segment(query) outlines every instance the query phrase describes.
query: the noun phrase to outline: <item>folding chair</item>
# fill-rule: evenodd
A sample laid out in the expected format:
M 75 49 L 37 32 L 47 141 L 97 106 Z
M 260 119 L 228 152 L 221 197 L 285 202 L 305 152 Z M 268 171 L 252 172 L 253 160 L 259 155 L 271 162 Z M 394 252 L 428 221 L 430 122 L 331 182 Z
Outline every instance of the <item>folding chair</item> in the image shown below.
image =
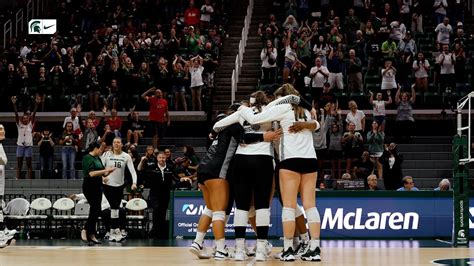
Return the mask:
M 130 230 L 136 230 L 141 231 L 142 235 L 149 231 L 148 230 L 148 214 L 147 210 L 148 208 L 147 203 L 144 199 L 140 198 L 136 198 L 129 200 L 126 205 L 127 212 L 139 212 L 144 211 L 143 215 L 131 215 L 127 214 L 127 228 L 130 228 Z
M 74 228 L 74 221 L 72 218 L 72 214 L 75 204 L 73 200 L 69 198 L 65 197 L 59 199 L 54 202 L 53 207 L 53 212 L 51 224 L 51 229 L 55 236 L 58 235 L 62 236 L 64 232 L 67 238 L 71 238 L 73 234 Z
M 35 199 L 31 202 L 30 209 L 30 213 L 27 217 L 28 223 L 27 229 L 30 234 L 45 236 L 50 236 L 51 234 L 50 227 L 51 211 L 52 203 L 48 198 L 40 197 Z
M 26 228 L 27 215 L 29 211 L 30 207 L 30 203 L 26 199 L 22 198 L 15 198 L 7 201 L 7 205 L 2 199 L 2 204 L 5 221 L 7 228 Z

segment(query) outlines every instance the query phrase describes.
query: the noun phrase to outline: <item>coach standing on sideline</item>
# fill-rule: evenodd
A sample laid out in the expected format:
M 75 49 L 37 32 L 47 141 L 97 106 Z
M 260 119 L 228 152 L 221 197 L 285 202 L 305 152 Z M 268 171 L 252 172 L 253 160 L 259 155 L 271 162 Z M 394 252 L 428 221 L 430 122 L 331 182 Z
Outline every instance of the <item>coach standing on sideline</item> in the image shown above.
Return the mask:
M 150 235 L 153 238 L 166 239 L 167 237 L 166 233 L 168 226 L 166 222 L 166 211 L 167 213 L 170 197 L 170 190 L 172 189 L 173 171 L 171 167 L 166 164 L 166 156 L 164 152 L 159 152 L 157 156 L 157 164 L 155 169 L 151 170 L 145 168 L 146 173 L 145 185 L 150 188 L 149 200 L 149 204 L 153 211 L 153 226 Z M 144 155 L 140 164 L 146 163 L 147 159 Z

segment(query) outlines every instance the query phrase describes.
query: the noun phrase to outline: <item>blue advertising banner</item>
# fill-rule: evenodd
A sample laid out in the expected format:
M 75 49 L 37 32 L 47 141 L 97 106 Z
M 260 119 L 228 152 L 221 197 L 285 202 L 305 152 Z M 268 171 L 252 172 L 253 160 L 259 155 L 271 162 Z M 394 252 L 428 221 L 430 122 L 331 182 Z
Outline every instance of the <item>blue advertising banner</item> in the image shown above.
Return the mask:
M 385 195 L 380 193 L 369 195 L 363 192 L 359 192 L 361 196 L 357 196 L 356 192 L 348 193 L 334 193 L 323 195 L 317 197 L 317 205 L 321 218 L 322 238 L 450 238 L 452 233 L 453 205 L 452 196 L 434 196 L 437 194 L 429 192 L 424 198 L 421 194 L 397 194 L 389 193 Z M 195 237 L 198 220 L 205 206 L 201 196 L 183 196 L 175 195 L 173 206 L 173 218 L 172 223 L 173 237 Z M 271 223 L 269 237 L 278 237 L 282 236 L 281 219 L 281 205 L 276 198 L 272 201 L 271 214 Z M 225 231 L 227 236 L 233 236 L 233 211 Z M 470 208 L 471 220 L 474 215 L 474 207 Z M 470 229 L 473 234 L 474 223 L 470 221 Z M 474 206 L 474 197 L 471 197 L 470 206 Z M 253 232 L 249 226 L 248 232 Z

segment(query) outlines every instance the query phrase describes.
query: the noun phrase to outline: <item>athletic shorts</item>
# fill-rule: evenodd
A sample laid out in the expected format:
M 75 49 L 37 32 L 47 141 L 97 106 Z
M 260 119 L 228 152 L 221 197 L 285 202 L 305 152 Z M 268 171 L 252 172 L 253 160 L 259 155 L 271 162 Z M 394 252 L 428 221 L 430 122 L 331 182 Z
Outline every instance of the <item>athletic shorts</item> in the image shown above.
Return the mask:
M 204 185 L 205 181 L 215 179 L 222 179 L 224 178 L 208 175 L 209 174 L 198 173 L 197 176 L 197 180 L 198 184 Z
M 382 125 L 385 121 L 385 116 L 374 116 L 374 121 L 375 121 L 380 125 Z
M 302 174 L 318 172 L 317 159 L 315 158 L 289 158 L 291 159 L 286 159 L 280 162 L 279 167 L 279 169 L 283 169 L 288 170 Z
M 180 93 L 180 92 L 184 93 L 185 91 L 185 87 L 183 86 L 172 86 L 172 92 L 175 93 Z
M 31 158 L 32 156 L 32 146 L 17 146 L 16 157 L 22 157 Z

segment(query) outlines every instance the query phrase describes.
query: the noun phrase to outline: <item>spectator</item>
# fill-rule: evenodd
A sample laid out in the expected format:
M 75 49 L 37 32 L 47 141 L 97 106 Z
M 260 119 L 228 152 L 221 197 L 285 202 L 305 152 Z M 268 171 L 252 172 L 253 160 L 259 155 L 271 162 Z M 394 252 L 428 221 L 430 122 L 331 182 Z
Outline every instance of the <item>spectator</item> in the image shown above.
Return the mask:
M 314 44 L 313 48 L 313 52 L 316 57 L 321 59 L 321 64 L 326 67 L 327 67 L 327 55 L 330 49 L 330 48 L 326 41 L 325 40 L 324 35 L 319 35 L 317 42 Z
M 99 135 L 96 129 L 98 125 L 95 124 L 93 119 L 92 118 L 88 118 L 86 121 L 86 123 L 84 133 L 84 139 L 83 152 L 86 152 L 87 146 L 88 148 L 90 144 L 97 141 Z
M 398 19 L 391 22 L 390 25 L 390 31 L 389 38 L 394 40 L 395 43 L 399 43 L 401 40 L 405 38 L 406 30 L 406 28 L 402 21 L 400 17 Z
M 441 54 L 437 57 L 437 62 L 440 66 L 440 85 L 442 90 L 444 90 L 449 87 L 452 89 L 454 88 L 455 79 L 455 64 L 456 58 L 454 54 L 449 51 L 449 47 L 447 44 L 443 44 L 442 49 L 443 49 Z
M 193 26 L 190 26 L 188 29 L 188 34 L 186 38 L 186 46 L 189 52 L 194 56 L 198 55 L 199 50 L 202 43 L 202 42 L 199 35 L 195 30 Z
M 376 175 L 372 174 L 368 176 L 366 181 L 368 185 L 368 186 L 367 190 L 371 191 L 375 191 L 379 190 L 378 185 L 378 180 Z
M 173 62 L 173 67 L 172 82 L 173 80 L 172 90 L 174 98 L 174 107 L 175 111 L 180 110 L 179 106 L 181 106 L 184 111 L 187 111 L 186 95 L 185 84 L 189 78 L 188 67 L 186 63 L 180 56 L 176 56 Z
M 466 53 L 463 46 L 460 42 L 455 42 L 454 45 L 453 53 L 455 56 L 455 64 L 454 68 L 455 76 L 456 83 L 465 83 L 466 81 L 466 73 L 465 69 L 466 63 Z
M 349 58 L 346 62 L 346 66 L 348 79 L 348 86 L 349 92 L 362 92 L 363 90 L 362 77 L 362 63 L 360 59 L 361 58 L 356 57 L 356 53 L 354 49 L 350 49 L 352 50 L 349 50 Z
M 105 105 L 107 109 L 117 109 L 118 107 L 120 94 L 121 92 L 118 86 L 118 83 L 116 79 L 112 79 L 110 83 L 110 86 L 107 87 L 107 90 L 108 94 L 106 100 L 104 104 Z
M 303 64 L 308 65 L 311 63 L 311 49 L 310 42 L 313 36 L 311 35 L 314 33 L 308 33 L 309 29 L 309 27 L 303 27 L 303 24 L 300 30 L 300 37 L 297 42 L 298 46 L 297 50 L 298 58 Z
M 382 165 L 383 173 L 384 186 L 386 190 L 395 190 L 401 186 L 402 182 L 402 172 L 401 165 L 403 161 L 403 157 L 398 152 L 397 146 L 395 143 L 385 144 L 385 149 L 383 154 L 379 161 Z
M 23 159 L 26 159 L 28 174 L 28 178 L 33 179 L 32 160 L 33 133 L 33 131 L 35 124 L 36 111 L 39 103 L 40 103 L 40 99 L 36 97 L 36 100 L 33 112 L 31 116 L 24 114 L 21 118 L 19 117 L 16 105 L 17 98 L 14 95 L 11 99 L 13 106 L 18 133 L 16 154 L 17 160 L 17 168 L 16 179 L 20 179 L 23 163 Z
M 448 4 L 447 1 L 448 0 L 434 0 L 433 8 L 434 10 L 434 14 L 436 21 L 437 24 L 441 23 L 444 19 L 446 17 Z
M 352 123 L 354 123 L 355 127 L 355 131 L 362 133 L 365 129 L 365 115 L 363 111 L 359 110 L 357 105 L 355 101 L 349 101 L 348 106 L 350 111 L 348 113 L 346 117 L 346 122 L 347 124 Z
M 405 56 L 406 57 L 411 56 L 415 56 L 416 52 L 417 52 L 417 48 L 415 40 L 412 37 L 412 35 L 410 31 L 407 31 L 403 39 L 399 42 L 397 48 L 399 55 Z
M 397 52 L 397 45 L 392 38 L 388 38 L 384 43 L 383 41 L 381 48 L 382 54 L 386 57 L 393 58 L 395 55 L 396 50 Z
M 178 159 L 177 162 L 178 166 L 175 171 L 176 179 L 176 180 L 174 188 L 176 189 L 183 190 L 188 190 L 193 189 L 195 181 L 197 177 L 195 171 L 194 175 L 189 167 L 190 167 L 190 159 L 186 157 L 183 157 Z
M 166 148 L 164 151 L 164 152 L 166 156 L 166 161 L 167 165 L 171 166 L 171 167 L 175 168 L 175 162 L 172 157 L 172 152 L 170 148 Z
M 410 176 L 406 176 L 402 178 L 403 186 L 396 190 L 399 191 L 419 191 L 419 189 L 418 188 L 414 186 L 414 182 L 412 177 Z
M 356 31 L 360 29 L 360 21 L 359 17 L 356 16 L 353 8 L 348 9 L 348 15 L 345 17 L 344 22 L 344 29 L 346 30 L 347 34 L 347 43 L 351 44 L 355 41 Z
M 331 85 L 331 89 L 336 87 L 341 90 L 343 90 L 344 86 L 343 79 L 344 65 L 345 67 L 344 60 L 342 50 L 342 45 L 338 45 L 337 48 L 331 48 L 328 56 L 328 60 L 329 80 L 328 80 Z
M 201 29 L 207 29 L 212 18 L 213 12 L 214 14 L 214 9 L 212 5 L 210 0 L 205 0 L 205 2 L 202 6 L 200 10 L 201 15 L 200 18 L 200 23 Z
M 411 133 L 413 129 L 414 123 L 415 122 L 412 111 L 413 109 L 413 105 L 416 99 L 416 94 L 413 85 L 411 88 L 411 95 L 407 92 L 401 93 L 401 88 L 398 89 L 395 98 L 395 102 L 397 105 L 397 112 L 396 121 L 397 125 L 396 127 L 398 132 L 397 137 L 397 141 L 407 141 L 409 144 L 411 141 Z
M 189 158 L 190 162 L 189 169 L 191 169 L 193 173 L 197 170 L 197 167 L 200 161 L 199 157 L 197 156 L 193 147 L 188 145 L 185 145 L 183 149 L 183 155 L 188 158 Z
M 450 191 L 452 190 L 450 181 L 447 179 L 442 179 L 439 183 L 438 187 L 433 190 L 435 191 Z
M 272 84 L 276 82 L 277 70 L 277 65 L 276 63 L 278 54 L 277 53 L 277 49 L 273 47 L 273 45 L 272 41 L 268 39 L 266 42 L 266 46 L 261 50 L 260 56 L 262 63 L 261 68 L 262 66 L 263 78 L 262 83 L 265 84 Z
M 123 121 L 122 120 L 119 116 L 118 118 L 118 113 L 116 109 L 112 109 L 111 111 L 111 115 L 110 117 L 105 119 L 106 120 L 106 124 L 110 126 L 110 130 L 112 130 L 117 138 L 121 136 L 121 129 Z
M 204 69 L 205 68 L 201 65 L 203 64 L 203 59 L 198 54 L 198 56 L 191 58 L 189 62 L 190 66 L 189 65 L 189 70 L 191 78 L 191 82 L 190 86 L 192 94 L 192 102 L 193 110 L 196 111 L 200 111 L 202 110 L 201 101 L 201 97 L 202 85 L 204 85 L 202 76 Z
M 414 61 L 412 66 L 416 82 L 416 87 L 419 91 L 426 92 L 428 89 L 428 78 L 430 69 L 430 65 L 429 61 L 425 59 L 423 52 L 419 52 L 418 55 L 417 60 Z
M 376 100 L 373 99 L 373 92 L 369 91 L 370 95 L 369 103 L 373 106 L 373 116 L 374 120 L 378 123 L 379 127 L 379 131 L 384 132 L 385 126 L 386 111 L 385 110 L 386 106 L 392 103 L 392 100 L 390 90 L 387 90 L 388 96 L 388 101 L 383 101 L 383 96 L 381 92 L 378 92 L 376 96 Z
M 101 87 L 100 80 L 95 66 L 91 66 L 90 72 L 85 82 L 88 93 L 89 106 L 90 110 L 100 110 L 99 101 Z
M 138 145 L 139 139 L 143 137 L 143 135 L 145 128 L 145 122 L 141 119 L 139 117 L 139 112 L 134 110 L 135 109 L 131 109 L 131 110 L 127 117 L 128 122 L 127 137 L 127 141 L 126 146 L 130 146 L 132 140 L 133 138 L 133 145 L 136 146 Z
M 104 132 L 101 138 L 100 139 L 101 143 L 105 143 L 106 147 L 106 151 L 111 148 L 113 142 L 113 138 L 114 140 L 116 136 L 113 130 L 112 131 L 109 124 L 105 124 L 104 127 L 103 132 Z
M 196 26 L 199 24 L 200 16 L 200 11 L 199 9 L 195 7 L 195 5 L 194 1 L 190 1 L 189 6 L 185 11 L 184 16 L 184 21 L 186 26 Z
M 310 93 L 311 92 L 307 91 L 307 87 L 305 81 L 307 71 L 306 70 L 307 66 L 299 60 L 297 60 L 293 66 L 291 74 L 292 81 L 291 82 L 295 88 L 299 88 L 297 89 L 301 96 L 305 98 L 305 99 L 309 99 L 310 97 Z
M 337 110 L 339 109 L 338 102 L 337 98 L 335 94 L 330 88 L 330 83 L 326 82 L 324 84 L 323 90 L 320 96 L 319 97 L 319 102 L 317 106 L 315 108 L 319 106 L 326 106 L 327 102 L 331 104 L 331 110 Z
M 371 157 L 374 161 L 377 168 L 377 174 L 381 179 L 383 174 L 382 170 L 382 166 L 379 161 L 379 159 L 382 155 L 384 150 L 384 143 L 385 135 L 383 131 L 380 131 L 380 127 L 378 123 L 379 122 L 373 121 L 372 123 L 372 127 L 371 131 L 368 132 L 367 137 L 367 142 L 369 145 L 368 149 Z
M 323 66 L 321 58 L 317 57 L 315 60 L 315 66 L 310 69 L 310 73 L 309 74 L 310 78 L 312 78 L 311 90 L 312 104 L 317 108 L 318 108 L 317 104 L 318 100 L 322 93 L 324 84 L 328 79 L 330 73 L 327 67 Z
M 212 48 L 212 43 L 208 41 L 207 43 L 206 41 L 204 48 L 200 53 L 202 57 L 202 65 L 204 68 L 202 76 L 203 80 L 203 82 L 210 93 L 210 90 L 214 88 L 214 78 L 215 70 L 218 65 L 218 57 L 217 55 Z
M 435 31 L 437 35 L 437 43 L 445 45 L 444 44 L 450 45 L 450 36 L 453 32 L 452 26 L 449 23 L 449 18 L 445 17 L 442 22 L 443 23 L 440 23 L 436 26 Z
M 353 161 L 357 160 L 362 152 L 363 144 L 363 138 L 361 134 L 355 130 L 356 126 L 353 122 L 348 122 L 348 131 L 344 133 L 343 137 L 341 142 L 343 147 L 344 152 L 344 156 L 346 159 L 346 173 L 350 174 L 352 169 L 351 167 Z
M 414 33 L 423 33 L 423 9 L 422 5 L 419 0 L 413 0 L 412 7 L 411 11 L 412 11 L 411 31 Z
M 370 156 L 368 151 L 363 151 L 360 158 L 354 163 L 353 171 L 352 172 L 352 176 L 355 178 L 364 180 L 364 185 L 366 189 L 368 186 L 367 181 L 367 177 L 372 174 L 374 173 L 374 167 L 375 167 L 374 163 L 370 160 Z
M 163 138 L 166 127 L 169 127 L 170 123 L 170 117 L 168 111 L 168 102 L 163 98 L 163 94 L 161 90 L 152 87 L 140 96 L 149 103 L 149 120 L 151 124 L 153 131 L 153 146 L 158 149 L 159 140 Z M 152 96 L 146 96 L 151 92 L 155 94 Z
M 291 34 L 292 36 L 292 34 L 290 30 L 288 30 L 286 38 L 287 39 L 283 41 L 283 43 L 285 47 L 284 62 L 283 73 L 283 83 L 288 83 L 288 78 L 292 69 L 294 64 L 298 58 L 297 53 L 297 49 L 298 45 L 297 41 L 292 41 Z
M 293 15 L 289 15 L 286 19 L 282 26 L 285 31 L 296 32 L 298 30 L 299 26 L 294 16 Z
M 77 108 L 71 108 L 70 111 L 70 116 L 65 117 L 63 124 L 63 128 L 67 127 L 66 126 L 66 123 L 71 122 L 73 125 L 73 131 L 77 134 L 79 134 L 81 130 L 80 123 L 80 114 L 81 108 L 79 107 Z
M 63 133 L 58 143 L 63 146 L 61 151 L 62 165 L 62 179 L 76 179 L 75 172 L 75 163 L 76 153 L 78 149 L 78 145 L 79 137 L 78 135 L 74 133 L 73 126 L 73 122 L 66 122 Z
M 334 178 L 340 178 L 342 175 L 341 170 L 342 172 L 342 165 L 343 151 L 342 144 L 343 130 L 341 114 L 341 110 L 337 109 L 337 115 L 333 114 L 336 118 L 335 122 L 331 125 L 331 129 L 329 135 L 329 140 L 328 151 L 329 157 L 331 161 L 331 176 Z M 337 176 L 336 173 L 336 168 L 337 170 Z
M 317 120 L 320 125 L 320 129 L 313 132 L 313 145 L 315 149 L 317 156 L 319 172 L 318 175 L 320 178 L 324 176 L 322 175 L 323 171 L 323 164 L 327 157 L 328 150 L 327 141 L 327 134 L 335 118 L 331 114 L 332 104 L 327 102 L 323 109 L 322 107 L 317 115 Z
M 384 68 L 382 70 L 381 68 L 382 81 L 381 90 L 385 92 L 388 90 L 392 90 L 397 88 L 396 77 L 397 70 L 395 68 L 392 64 L 392 60 L 385 60 Z
M 55 143 L 52 137 L 52 134 L 46 126 L 42 132 L 40 141 L 38 142 L 41 175 L 41 178 L 44 179 L 52 178 L 53 165 L 54 153 L 54 147 Z

